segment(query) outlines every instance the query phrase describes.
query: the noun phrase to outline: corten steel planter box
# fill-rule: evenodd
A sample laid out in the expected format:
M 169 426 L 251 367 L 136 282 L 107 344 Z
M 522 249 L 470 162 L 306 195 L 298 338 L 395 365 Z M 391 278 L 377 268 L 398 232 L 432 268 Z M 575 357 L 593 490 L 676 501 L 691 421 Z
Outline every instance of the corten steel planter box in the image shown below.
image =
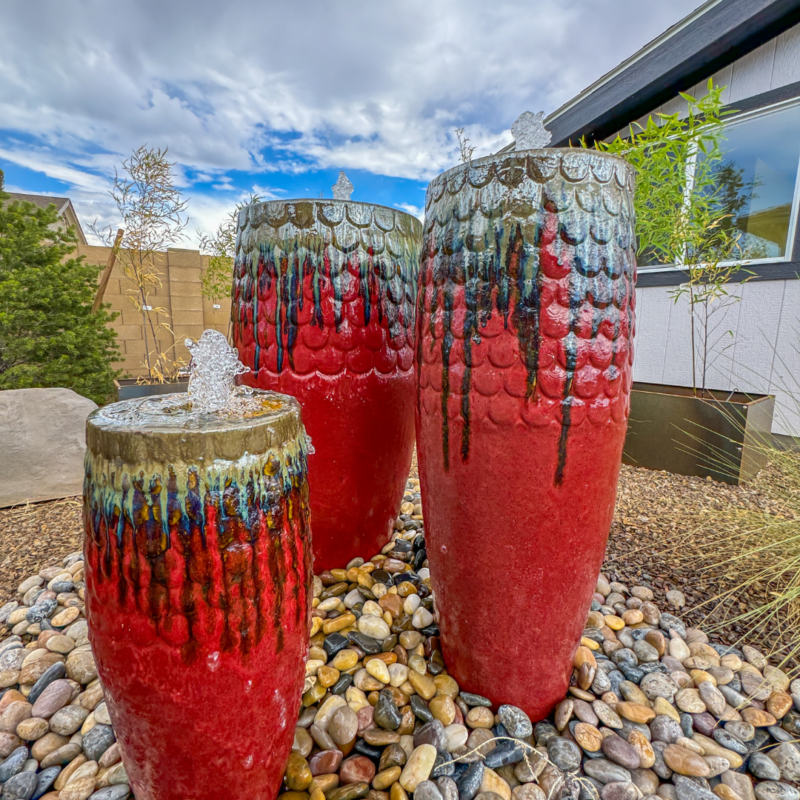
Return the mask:
M 418 300 L 416 365 L 419 372 L 417 439 L 424 518 L 445 662 L 461 688 L 521 707 L 535 720 L 545 717 L 564 696 L 604 553 L 612 516 L 626 424 L 631 376 L 635 269 L 631 168 L 620 159 L 591 151 L 549 149 L 516 152 L 475 161 L 443 173 L 428 186 Z
M 92 647 L 127 774 L 135 796 L 155 800 L 203 800 L 210 797 L 244 797 L 271 800 L 277 795 L 293 739 L 303 683 L 309 633 L 312 573 L 307 501 L 306 440 L 296 400 L 268 392 L 245 418 L 209 413 L 198 419 L 182 413 L 190 397 L 181 395 L 182 408 L 165 409 L 167 398 L 131 400 L 97 409 L 87 420 L 87 449 L 84 494 L 86 610 Z
M 114 381 L 117 394 L 117 400 L 121 401 L 139 398 L 157 396 L 167 394 L 187 392 L 188 388 L 188 379 L 163 383 L 140 383 L 135 379 L 119 379 Z
M 634 382 L 631 394 L 631 410 L 622 461 L 630 465 L 679 474 L 706 477 L 736 485 L 753 479 L 766 464 L 767 457 L 764 447 L 770 443 L 775 397 L 770 395 L 751 395 L 737 392 L 707 391 L 704 397 L 696 396 L 691 388 Z
M 414 305 L 422 224 L 409 214 L 380 206 L 341 200 L 293 200 L 255 203 L 240 212 L 233 283 L 232 320 L 233 342 L 251 372 L 241 377 L 243 383 L 292 395 L 300 401 L 313 449 L 308 461 L 315 572 L 338 567 L 357 557 L 377 552 L 386 543 L 399 510 L 413 452 L 415 381 L 413 366 Z

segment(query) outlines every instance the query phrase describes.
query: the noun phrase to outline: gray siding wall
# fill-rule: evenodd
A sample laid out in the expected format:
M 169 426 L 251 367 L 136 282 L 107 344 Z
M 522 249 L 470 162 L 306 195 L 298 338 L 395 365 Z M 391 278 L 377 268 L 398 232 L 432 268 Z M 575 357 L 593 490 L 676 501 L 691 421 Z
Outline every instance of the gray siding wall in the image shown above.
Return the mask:
M 708 388 L 776 394 L 776 410 L 773 433 L 800 436 L 800 280 L 755 282 L 740 284 L 732 291 L 741 299 L 711 317 L 716 328 L 707 381 Z M 690 320 L 687 300 L 674 303 L 668 286 L 637 289 L 637 325 L 634 380 L 685 386 L 692 386 Z M 715 84 L 725 85 L 724 102 L 732 103 L 800 80 L 800 24 L 713 75 Z M 679 97 L 654 110 L 672 114 L 682 109 L 686 103 Z M 688 90 L 689 95 L 704 96 L 706 81 Z
M 777 395 L 773 433 L 800 436 L 800 280 L 751 282 L 736 285 L 731 292 L 739 301 L 727 303 L 710 317 L 713 332 L 710 340 L 706 385 L 710 389 Z M 688 301 L 684 297 L 675 303 L 668 287 L 637 288 L 637 325 L 634 356 L 634 381 L 692 387 L 691 324 Z M 696 356 L 699 380 L 702 355 L 698 330 Z

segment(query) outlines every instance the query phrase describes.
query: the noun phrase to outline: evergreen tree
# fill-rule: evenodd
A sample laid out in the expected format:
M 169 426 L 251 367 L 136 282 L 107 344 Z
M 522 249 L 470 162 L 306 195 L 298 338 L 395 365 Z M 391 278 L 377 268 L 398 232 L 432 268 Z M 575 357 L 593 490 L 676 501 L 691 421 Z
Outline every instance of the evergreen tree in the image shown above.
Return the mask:
M 96 314 L 91 311 L 99 268 L 83 263 L 83 258 L 68 258 L 75 248 L 76 237 L 72 231 L 50 228 L 59 221 L 55 205 L 43 209 L 26 202 L 8 202 L 10 196 L 3 191 L 3 173 L 0 169 L 0 389 L 66 387 L 99 403 L 107 402 L 112 396 L 115 373 L 111 366 L 117 355 L 116 334 L 106 325 L 116 317 L 103 306 Z

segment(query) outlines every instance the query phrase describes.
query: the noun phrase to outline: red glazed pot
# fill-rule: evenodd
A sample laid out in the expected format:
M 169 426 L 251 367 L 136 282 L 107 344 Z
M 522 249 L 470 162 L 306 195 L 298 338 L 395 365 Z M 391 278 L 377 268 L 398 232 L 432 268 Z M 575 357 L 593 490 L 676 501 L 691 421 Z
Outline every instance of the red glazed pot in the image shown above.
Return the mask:
M 417 444 L 428 553 L 446 664 L 463 689 L 523 708 L 534 721 L 545 717 L 565 693 L 610 530 L 627 418 L 631 377 L 635 270 L 631 170 L 622 160 L 593 152 L 553 149 L 517 152 L 476 161 L 441 174 L 428 188 L 418 299 L 416 367 L 418 371 Z
M 135 796 L 149 800 L 205 800 L 210 797 L 241 797 L 275 800 L 291 748 L 302 691 L 310 620 L 311 560 L 307 505 L 306 442 L 297 402 L 291 398 L 265 392 L 261 410 L 244 420 L 208 415 L 199 423 L 163 409 L 178 396 L 121 402 L 96 410 L 88 419 L 84 498 L 86 610 L 92 647 L 127 774 Z
M 315 572 L 340 566 L 356 557 L 377 552 L 386 543 L 399 510 L 414 445 L 415 376 L 413 369 L 414 305 L 421 225 L 415 217 L 381 206 L 338 200 L 296 200 L 256 203 L 240 212 L 233 286 L 233 340 L 243 363 L 252 369 L 241 381 L 255 387 L 276 390 L 298 398 L 313 448 L 309 461 L 310 502 Z

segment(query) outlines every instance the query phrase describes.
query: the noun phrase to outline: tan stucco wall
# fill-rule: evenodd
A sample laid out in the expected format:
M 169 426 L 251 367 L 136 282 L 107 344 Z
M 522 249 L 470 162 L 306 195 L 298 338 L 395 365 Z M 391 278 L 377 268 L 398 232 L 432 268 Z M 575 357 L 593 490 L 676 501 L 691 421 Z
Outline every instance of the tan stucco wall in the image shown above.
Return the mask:
M 222 307 L 214 310 L 212 301 L 202 296 L 200 278 L 208 260 L 196 250 L 170 249 L 159 254 L 158 265 L 161 272 L 161 286 L 151 294 L 150 303 L 154 308 L 165 308 L 167 315 L 152 315 L 154 323 L 164 323 L 171 329 L 172 333 L 162 326 L 156 329 L 157 337 L 163 350 L 188 363 L 189 355 L 183 343 L 186 337 L 197 339 L 206 328 L 213 328 L 227 334 L 231 300 L 227 297 L 214 301 Z M 118 336 L 117 340 L 120 347 L 120 361 L 115 365 L 128 376 L 137 377 L 147 374 L 143 365 L 146 350 L 142 316 L 129 299 L 130 281 L 124 277 L 120 257 L 114 267 L 103 300 L 121 315 L 111 324 Z M 85 256 L 87 262 L 105 267 L 110 251 L 108 247 L 79 245 L 76 254 Z

